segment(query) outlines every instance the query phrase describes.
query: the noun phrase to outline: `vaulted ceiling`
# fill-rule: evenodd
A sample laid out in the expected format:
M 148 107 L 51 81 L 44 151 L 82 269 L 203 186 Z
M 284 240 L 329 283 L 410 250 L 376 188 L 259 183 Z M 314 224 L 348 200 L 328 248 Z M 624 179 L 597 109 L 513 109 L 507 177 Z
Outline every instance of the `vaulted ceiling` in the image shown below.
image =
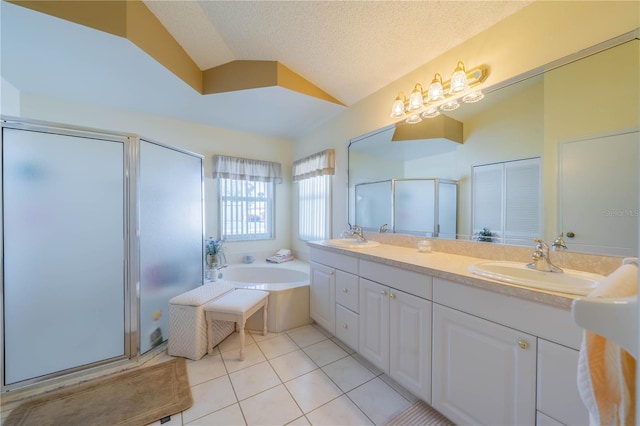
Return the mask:
M 1 5 L 2 76 L 20 91 L 84 102 L 272 136 L 296 139 L 364 98 L 531 3 L 526 1 L 177 1 L 147 0 L 143 2 L 182 50 L 196 72 L 204 76 L 204 88 L 198 88 L 163 63 L 158 54 L 150 53 L 131 41 L 128 33 L 124 36 L 96 29 L 3 1 Z M 265 66 L 268 81 L 255 84 L 255 74 Z

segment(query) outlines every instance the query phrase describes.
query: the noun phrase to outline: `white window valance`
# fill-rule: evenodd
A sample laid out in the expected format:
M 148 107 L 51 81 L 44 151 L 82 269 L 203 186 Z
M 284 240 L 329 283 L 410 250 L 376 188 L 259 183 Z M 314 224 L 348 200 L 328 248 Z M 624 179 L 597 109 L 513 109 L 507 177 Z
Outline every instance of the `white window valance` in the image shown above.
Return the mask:
M 216 155 L 213 158 L 213 178 L 221 178 L 265 182 L 282 183 L 281 163 L 226 156 Z
M 294 182 L 318 176 L 335 174 L 335 149 L 328 149 L 297 160 L 293 164 L 293 180 Z

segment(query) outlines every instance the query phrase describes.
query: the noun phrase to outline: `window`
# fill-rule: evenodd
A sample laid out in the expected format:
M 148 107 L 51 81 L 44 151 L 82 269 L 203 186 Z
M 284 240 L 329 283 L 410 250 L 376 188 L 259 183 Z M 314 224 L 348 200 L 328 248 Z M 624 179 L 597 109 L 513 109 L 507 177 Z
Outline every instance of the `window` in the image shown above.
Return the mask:
M 274 239 L 273 212 L 273 183 L 244 180 L 219 178 L 219 185 L 220 202 L 221 210 L 221 237 L 229 241 L 240 240 Z
M 299 182 L 299 238 L 304 241 L 328 239 L 330 231 L 330 196 L 331 192 L 330 179 L 329 175 L 325 175 L 304 179 Z
M 328 239 L 330 234 L 331 202 L 331 177 L 334 173 L 335 155 L 333 149 L 320 152 L 296 161 L 293 166 L 293 180 L 298 183 L 299 221 L 298 237 L 302 240 L 321 240 Z
M 273 239 L 275 235 L 274 228 L 275 209 L 274 205 L 275 193 L 275 183 L 282 183 L 280 163 L 223 156 L 214 156 L 213 178 L 218 178 L 219 210 L 220 225 L 219 230 L 220 238 L 230 241 Z

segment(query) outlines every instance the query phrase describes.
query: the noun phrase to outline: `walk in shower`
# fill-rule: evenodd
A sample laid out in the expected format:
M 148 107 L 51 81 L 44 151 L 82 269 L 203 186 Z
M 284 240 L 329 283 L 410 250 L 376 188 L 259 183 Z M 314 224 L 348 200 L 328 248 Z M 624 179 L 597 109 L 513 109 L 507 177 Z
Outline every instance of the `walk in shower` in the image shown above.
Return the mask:
M 168 299 L 203 283 L 203 160 L 201 156 L 144 139 L 136 135 L 13 119 L 2 118 L 2 316 L 2 391 L 9 390 L 93 367 L 132 360 L 162 344 L 168 337 Z

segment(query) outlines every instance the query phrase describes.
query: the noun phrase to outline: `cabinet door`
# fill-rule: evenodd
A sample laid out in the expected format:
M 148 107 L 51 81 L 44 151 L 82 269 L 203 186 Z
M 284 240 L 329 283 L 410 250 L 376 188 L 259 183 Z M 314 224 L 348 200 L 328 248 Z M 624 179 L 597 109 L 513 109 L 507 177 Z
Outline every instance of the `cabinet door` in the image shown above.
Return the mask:
M 538 358 L 537 363 L 538 367 L 537 398 L 537 409 L 541 412 L 566 425 L 583 425 L 589 423 L 588 411 L 583 404 L 577 387 L 578 351 L 539 338 L 538 345 Z
M 456 424 L 511 425 L 531 425 L 535 423 L 536 359 L 536 338 L 532 336 L 462 312 L 434 304 L 433 314 L 433 372 L 432 405 Z
M 359 339 L 358 352 L 374 365 L 386 373 L 389 373 L 389 288 L 365 279 L 360 278 L 359 285 L 359 304 L 360 308 L 359 323 Z
M 326 330 L 335 336 L 335 270 L 310 261 L 310 315 L 313 320 Z
M 389 375 L 415 395 L 427 402 L 431 401 L 431 316 L 432 302 L 392 289 L 389 294 L 390 300 L 390 354 Z

